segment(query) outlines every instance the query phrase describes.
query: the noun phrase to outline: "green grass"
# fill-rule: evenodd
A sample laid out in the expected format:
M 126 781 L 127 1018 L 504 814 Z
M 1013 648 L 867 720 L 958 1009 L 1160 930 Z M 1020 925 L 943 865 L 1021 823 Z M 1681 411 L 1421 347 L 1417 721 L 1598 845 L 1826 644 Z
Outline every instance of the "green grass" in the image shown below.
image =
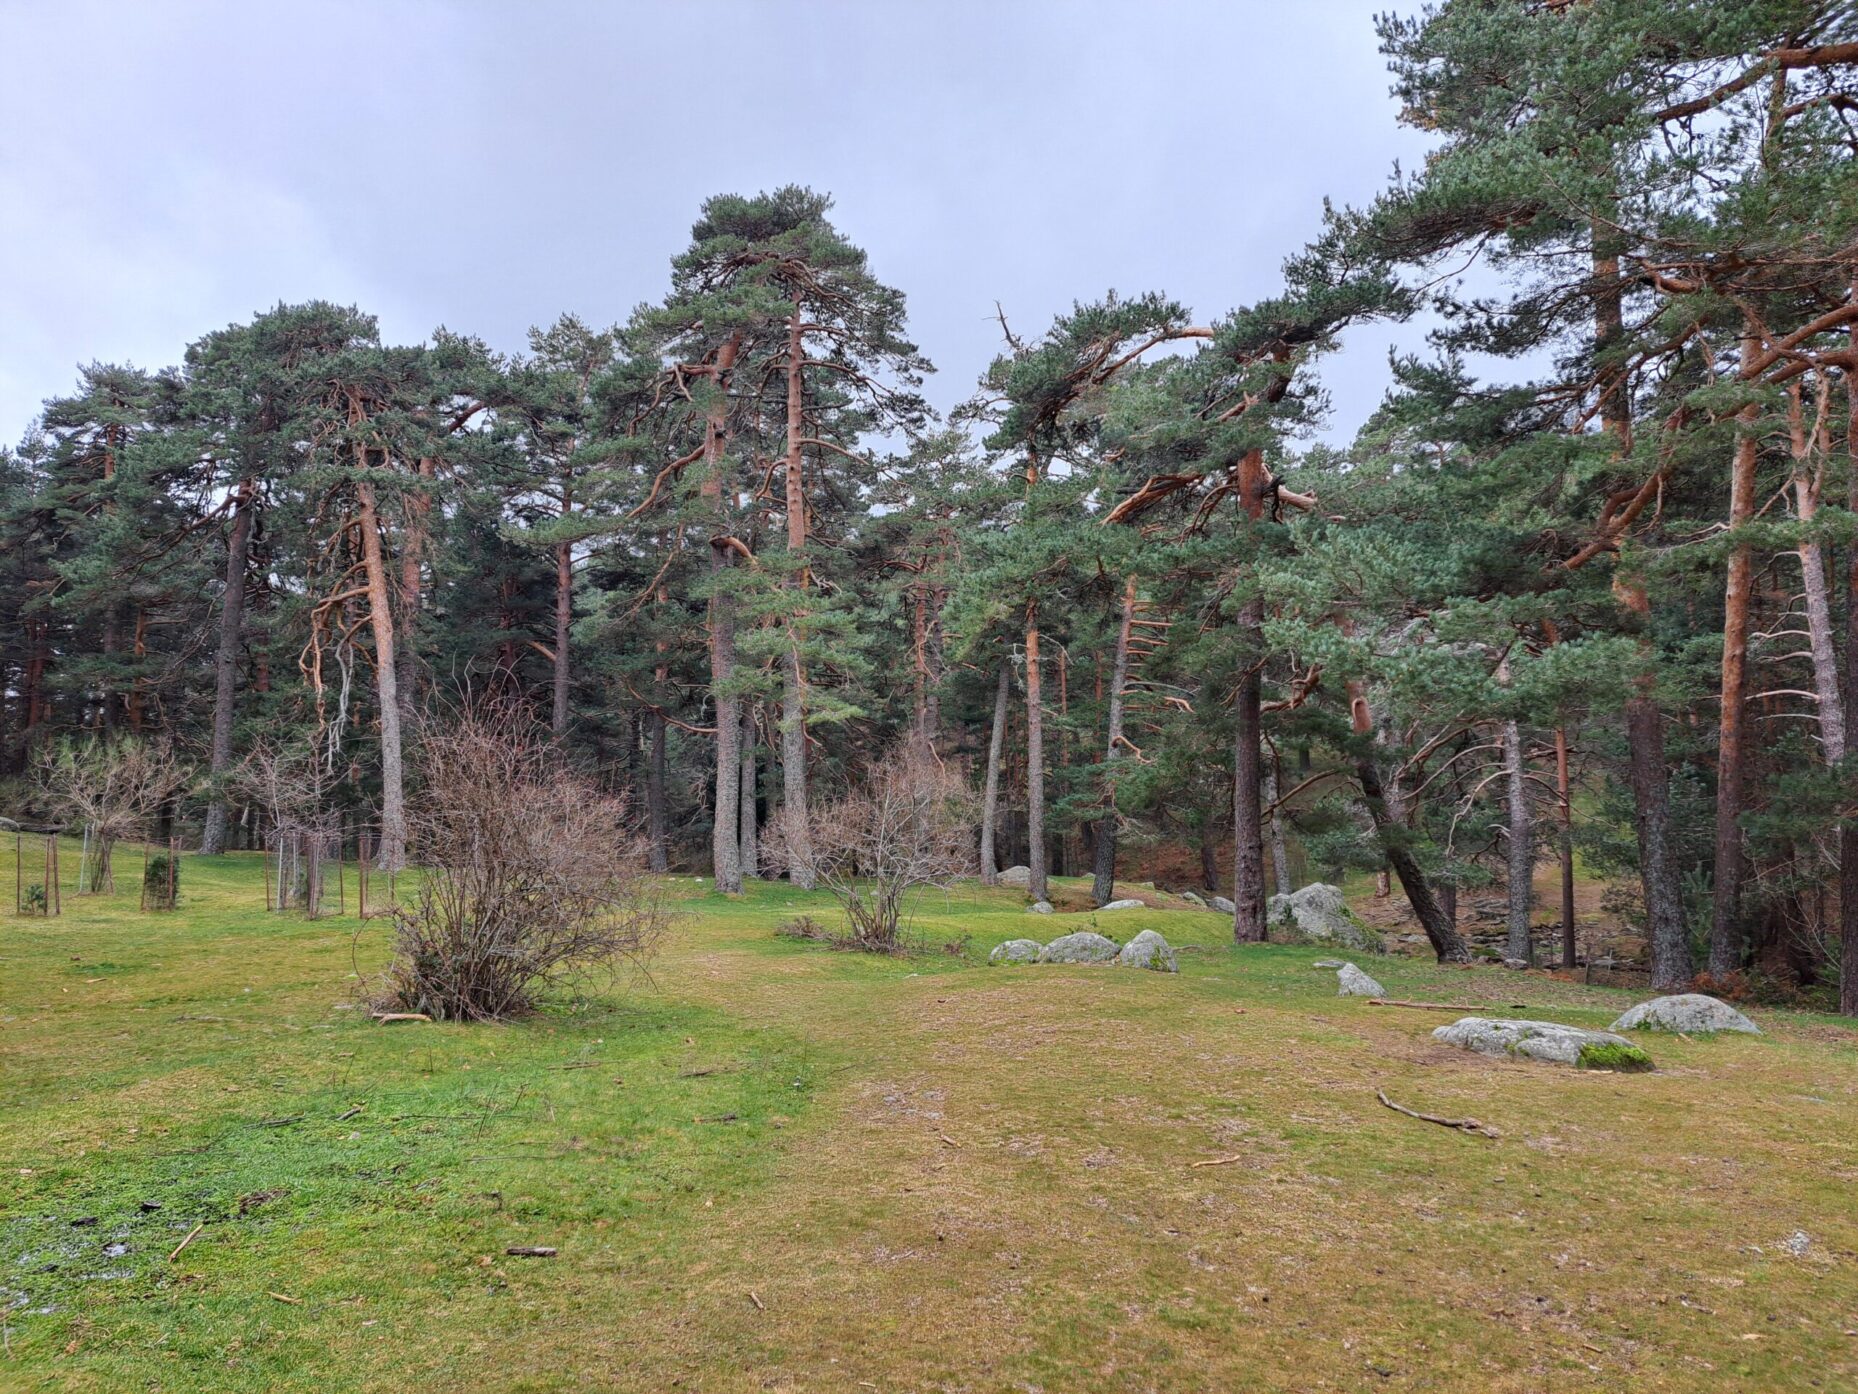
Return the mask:
M 378 1026 L 357 1005 L 386 945 L 383 923 L 266 916 L 254 858 L 186 859 L 179 911 L 139 914 L 130 875 L 112 899 L 67 897 L 61 919 L 8 919 L 0 947 L 0 1288 L 9 1293 L 0 1389 L 921 1389 L 1840 1389 L 1857 1379 L 1858 1052 L 1847 1024 L 1798 1014 L 1759 1013 L 1765 1038 L 1645 1041 L 1659 1072 L 1634 1077 L 1491 1060 L 1434 1044 L 1438 1014 L 1339 1000 L 1314 948 L 1229 945 L 1223 916 L 1173 909 L 1030 917 L 1018 892 L 967 887 L 920 904 L 921 955 L 875 958 L 777 938 L 774 925 L 830 903 L 774 884 L 728 900 L 683 877 L 669 886 L 685 915 L 648 977 L 595 983 L 522 1024 Z M 1549 979 L 1391 958 L 1371 966 L 1392 994 L 1605 1027 L 1631 998 Z M 982 968 L 994 943 L 1092 927 L 1122 939 L 1155 927 L 1182 951 L 1180 976 L 1081 967 Z M 1496 1142 L 1435 1127 L 1380 1108 L 1375 1089 L 1412 1108 L 1493 1124 Z M 506 1258 L 509 1245 L 555 1245 L 557 1259 Z

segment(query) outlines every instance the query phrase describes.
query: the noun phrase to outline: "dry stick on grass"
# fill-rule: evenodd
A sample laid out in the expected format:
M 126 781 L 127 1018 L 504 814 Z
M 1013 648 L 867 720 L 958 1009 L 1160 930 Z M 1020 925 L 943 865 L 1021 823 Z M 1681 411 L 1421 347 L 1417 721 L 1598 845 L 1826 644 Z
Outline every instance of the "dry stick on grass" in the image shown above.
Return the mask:
M 764 1304 L 758 1295 L 754 1290 L 749 1290 L 748 1295 L 755 1308 L 759 1311 L 765 1311 Z
M 280 1302 L 292 1305 L 302 1305 L 303 1299 L 294 1297 L 278 1292 L 273 1291 L 268 1293 L 269 1296 Z
M 1189 1164 L 1190 1168 L 1202 1168 L 1220 1166 L 1236 1163 L 1245 1159 L 1244 1154 L 1236 1154 L 1212 1159 L 1196 1161 Z
M 505 1251 L 506 1256 L 540 1258 L 552 1258 L 556 1256 L 558 1251 L 555 1247 L 547 1246 L 508 1246 Z
M 1383 1091 L 1377 1089 L 1376 1093 L 1380 1103 L 1392 1110 L 1409 1117 L 1460 1131 L 1479 1134 L 1494 1139 L 1501 1136 L 1499 1131 L 1472 1118 L 1456 1119 L 1433 1115 L 1417 1111 L 1391 1101 Z
M 197 1224 L 194 1228 L 176 1247 L 168 1256 L 169 1263 L 175 1261 L 201 1231 L 204 1227 L 204 1221 Z
M 1466 1004 L 1462 1003 L 1441 1003 L 1378 998 L 1369 998 L 1366 1003 L 1371 1006 L 1384 1006 L 1433 1010 L 1481 1012 L 1500 1007 L 1506 1010 L 1518 1011 L 1533 1010 L 1550 1010 L 1547 1008 L 1534 1008 L 1522 1003 L 1499 1004 L 1495 1003 Z

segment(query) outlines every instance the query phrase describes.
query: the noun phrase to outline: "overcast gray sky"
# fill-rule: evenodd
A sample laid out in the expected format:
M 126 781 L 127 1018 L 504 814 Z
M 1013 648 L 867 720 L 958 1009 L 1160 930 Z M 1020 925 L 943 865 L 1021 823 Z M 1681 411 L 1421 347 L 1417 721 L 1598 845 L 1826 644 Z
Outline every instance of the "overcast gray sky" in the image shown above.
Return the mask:
M 999 344 L 996 299 L 1018 333 L 1035 333 L 1076 299 L 1157 288 L 1210 316 L 1273 290 L 1280 261 L 1317 228 L 1322 198 L 1361 201 L 1426 148 L 1420 135 L 1397 128 L 1370 17 L 1387 0 L 914 0 L 762 0 L 286 3 L 282 2 L 0 3 L 0 439 L 15 439 L 44 397 L 68 390 L 82 361 L 169 365 L 192 339 L 278 302 L 325 297 L 374 311 L 390 339 L 416 341 L 441 324 L 516 351 L 528 327 L 569 309 L 602 324 L 665 292 L 668 268 L 706 194 L 805 183 L 836 195 L 838 225 L 871 253 L 876 272 L 908 293 L 915 336 L 940 369 L 930 393 L 943 408 L 964 397 Z M 1327 371 L 1338 432 L 1354 427 L 1380 399 L 1392 328 L 1359 329 Z

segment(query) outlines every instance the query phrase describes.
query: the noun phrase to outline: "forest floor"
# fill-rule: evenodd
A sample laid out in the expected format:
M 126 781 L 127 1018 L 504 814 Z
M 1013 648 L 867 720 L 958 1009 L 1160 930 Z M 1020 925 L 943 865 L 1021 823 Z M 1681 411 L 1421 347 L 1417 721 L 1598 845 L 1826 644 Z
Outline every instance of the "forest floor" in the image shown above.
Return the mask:
M 1223 916 L 1171 908 L 1033 919 L 1018 892 L 970 887 L 922 905 L 923 954 L 875 959 L 775 937 L 775 924 L 823 899 L 760 883 L 739 901 L 675 880 L 682 918 L 652 967 L 512 1026 L 375 1025 L 358 979 L 383 961 L 386 924 L 266 916 L 256 859 L 186 860 L 180 911 L 140 914 L 133 894 L 65 900 L 62 918 L 7 920 L 0 961 L 0 1388 L 98 1390 L 1204 1391 L 1219 1390 L 1840 1390 L 1858 1386 L 1858 1037 L 1834 1018 L 1761 1011 L 1762 1039 L 1647 1039 L 1659 1071 L 1622 1077 L 1489 1060 L 1434 1044 L 1429 1029 L 1456 1016 L 1341 999 L 1311 948 L 1229 945 Z M 1605 1026 L 1633 995 L 1531 975 L 1393 957 L 1368 964 L 1394 994 Z M 1095 920 L 1120 938 L 1153 926 L 1183 950 L 1179 976 L 1107 968 L 982 966 L 1000 939 L 1087 927 Z M 1486 1121 L 1498 1139 L 1444 1129 L 1382 1108 L 1375 1090 L 1414 1110 Z M 517 1245 L 552 1246 L 557 1258 L 507 1257 Z

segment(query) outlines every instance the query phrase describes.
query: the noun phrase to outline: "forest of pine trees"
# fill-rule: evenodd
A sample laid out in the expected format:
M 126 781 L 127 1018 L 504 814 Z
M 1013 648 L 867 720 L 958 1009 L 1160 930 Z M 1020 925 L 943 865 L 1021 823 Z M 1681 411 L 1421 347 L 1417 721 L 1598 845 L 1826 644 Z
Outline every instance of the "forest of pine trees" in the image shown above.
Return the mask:
M 59 745 L 88 738 L 171 743 L 199 775 L 164 821 L 208 854 L 256 845 L 265 827 L 245 769 L 254 751 L 294 751 L 321 771 L 319 811 L 405 865 L 422 718 L 469 693 L 526 697 L 576 764 L 630 803 L 655 867 L 711 875 L 725 892 L 764 872 L 759 830 L 889 759 L 931 753 L 977 791 L 974 874 L 1093 875 L 1097 898 L 1158 857 L 1232 901 L 1238 940 L 1264 939 L 1267 894 L 1348 871 L 1385 872 L 1442 962 L 1470 956 L 1454 907 L 1462 889 L 1510 896 L 1510 957 L 1532 958 L 1531 912 L 1560 924 L 1574 965 L 1574 875 L 1605 877 L 1645 939 L 1654 986 L 1727 981 L 1858 1009 L 1858 757 L 1848 747 L 1858 656 L 1858 16 L 1837 0 L 1716 0 L 1688 5 L 1456 4 L 1380 25 L 1405 120 L 1433 135 L 1437 152 L 1366 206 L 1309 210 L 1309 242 L 1257 304 L 1183 306 L 1159 292 L 1088 295 L 1049 326 L 1019 323 L 1001 286 L 1000 353 L 959 411 L 937 418 L 900 287 L 834 224 L 827 194 L 801 187 L 711 198 L 636 310 L 581 306 L 507 357 L 465 333 L 394 345 L 361 308 L 294 303 L 203 334 L 162 370 L 92 363 L 0 459 L 0 812 L 43 818 L 38 777 Z M 1323 363 L 1352 328 L 1422 319 L 1430 350 L 1394 360 L 1394 386 L 1352 443 L 1324 442 Z M 1531 906 L 1532 869 L 1560 865 L 1560 903 Z M 787 847 L 787 876 L 810 885 L 805 847 Z

